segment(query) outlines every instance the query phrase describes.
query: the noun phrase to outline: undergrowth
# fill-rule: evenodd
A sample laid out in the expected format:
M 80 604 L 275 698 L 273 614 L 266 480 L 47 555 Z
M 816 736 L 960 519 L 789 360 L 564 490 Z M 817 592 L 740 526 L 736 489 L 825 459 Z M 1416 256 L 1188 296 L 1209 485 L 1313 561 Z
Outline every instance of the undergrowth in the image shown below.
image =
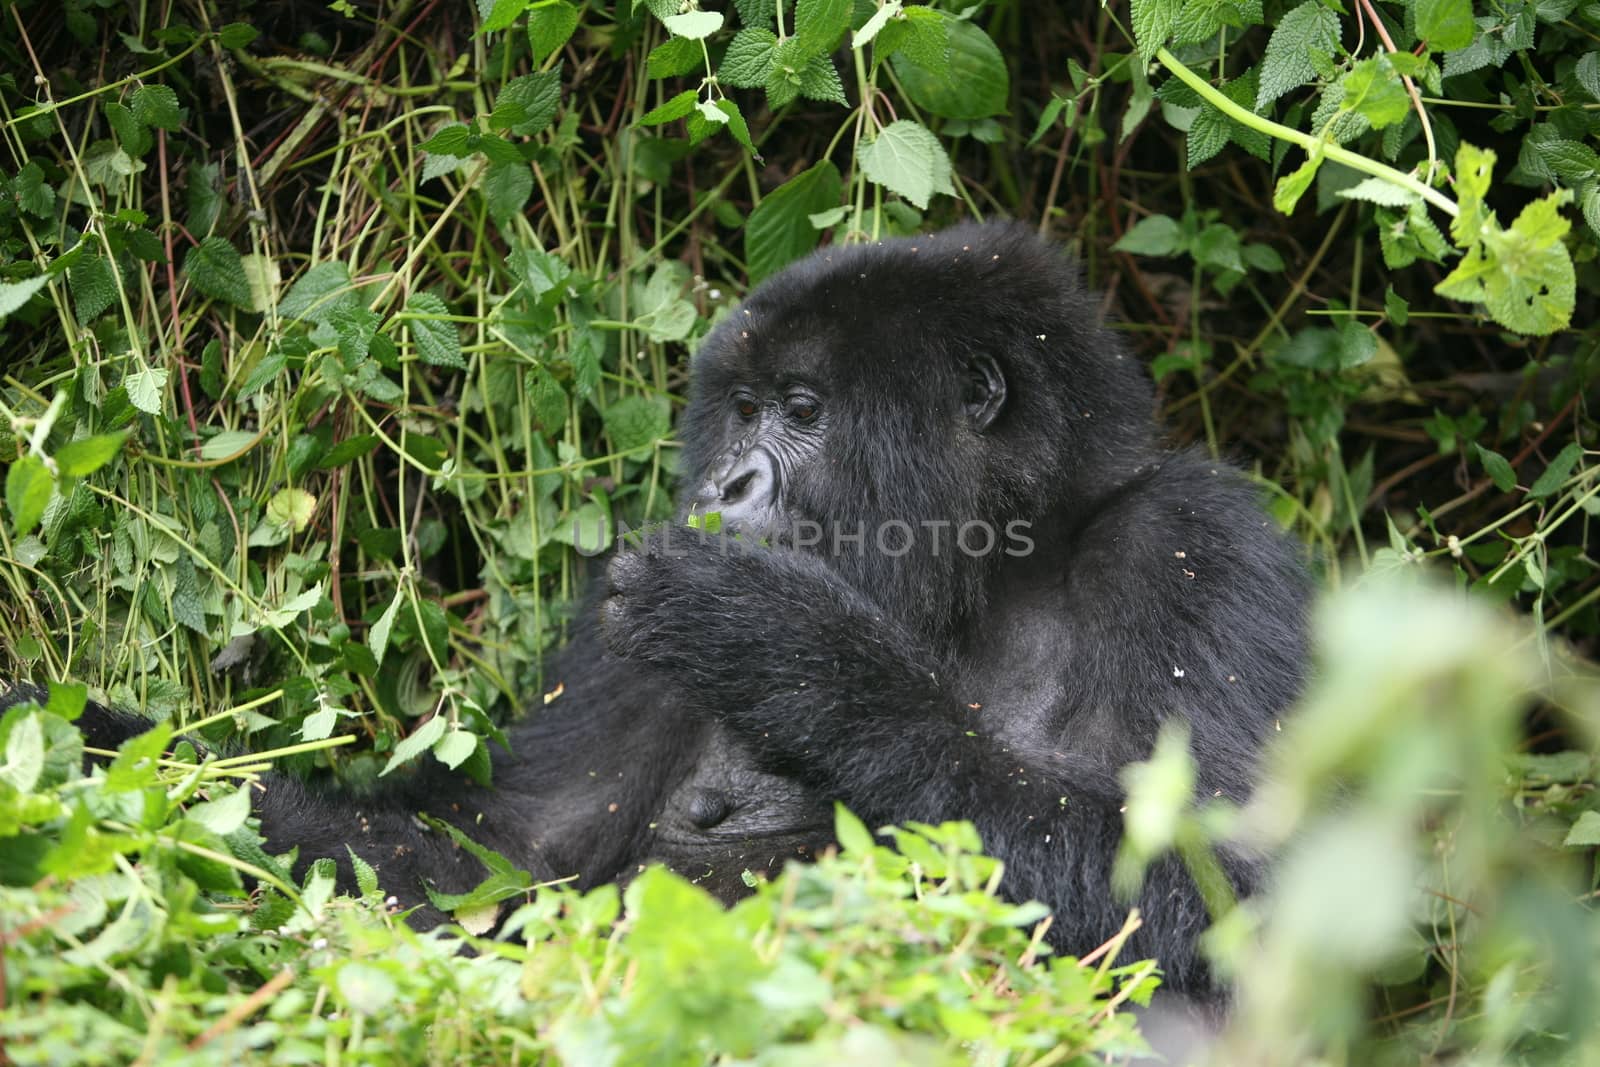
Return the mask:
M 1229 834 L 1287 849 L 1281 887 L 1223 921 L 1214 947 L 1242 984 L 1229 1055 L 1355 1063 L 1593 1055 L 1584 999 L 1593 982 L 1593 690 L 1580 666 L 1600 626 L 1600 579 L 1586 536 L 1597 507 L 1592 414 L 1600 237 L 1600 5 L 1592 2 L 1143 0 L 1106 6 L 739 0 L 731 4 L 425 0 L 106 3 L 0 5 L 0 463 L 0 677 L 74 681 L 168 722 L 105 771 L 82 777 L 69 721 L 78 689 L 0 723 L 0 916 L 5 1053 L 20 1062 L 123 1062 L 273 1053 L 292 1060 L 628 1061 L 650 1047 L 679 1058 L 1064 1062 L 1132 1040 L 1108 998 L 1144 996 L 1136 963 L 1032 966 L 1032 916 L 988 899 L 979 875 L 946 881 L 910 850 L 948 850 L 968 873 L 985 870 L 964 830 L 901 831 L 916 870 L 859 840 L 838 860 L 787 876 L 726 917 L 663 874 L 634 883 L 633 928 L 615 927 L 616 895 L 538 892 L 522 928 L 466 957 L 393 921 L 376 890 L 361 902 L 330 899 L 325 879 L 294 886 L 253 841 L 234 783 L 266 766 L 360 782 L 433 758 L 484 781 L 501 722 L 562 698 L 543 661 L 570 625 L 576 589 L 618 528 L 669 516 L 687 352 L 748 286 L 819 244 L 925 230 L 965 215 L 1026 217 L 1071 246 L 1155 379 L 1173 436 L 1243 460 L 1330 590 L 1379 583 L 1331 610 L 1322 687 L 1289 727 L 1273 806 L 1189 813 L 1158 799 L 1184 772 L 1181 744 L 1161 747 L 1129 804 L 1145 815 L 1129 863 L 1170 846 L 1195 855 Z M 150 763 L 178 729 L 261 756 Z M 1471 600 L 1380 591 L 1413 569 L 1448 575 Z M 701 973 L 704 999 L 681 1000 L 654 974 Z M 1509 603 L 1524 623 L 1491 622 L 1479 601 Z

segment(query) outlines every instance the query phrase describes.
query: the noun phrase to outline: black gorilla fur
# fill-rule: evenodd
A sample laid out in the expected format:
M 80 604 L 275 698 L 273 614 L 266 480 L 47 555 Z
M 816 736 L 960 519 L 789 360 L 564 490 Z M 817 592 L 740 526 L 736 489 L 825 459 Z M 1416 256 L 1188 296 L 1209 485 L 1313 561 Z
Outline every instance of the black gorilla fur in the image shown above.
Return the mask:
M 1019 225 L 965 225 L 933 236 L 821 251 L 766 283 L 709 335 L 694 362 L 692 399 L 682 418 L 686 510 L 716 510 L 766 547 L 666 530 L 613 557 L 597 607 L 549 672 L 565 693 L 513 730 L 514 755 L 496 754 L 494 790 L 480 790 L 431 766 L 381 797 L 357 802 L 272 776 L 255 802 L 268 841 L 307 860 L 357 851 L 403 903 L 421 903 L 421 881 L 459 891 L 483 875 L 476 861 L 412 818 L 417 809 L 447 818 L 541 879 L 575 875 L 583 887 L 625 878 L 661 860 L 728 900 L 744 893 L 743 871 L 766 874 L 829 843 L 835 798 L 871 824 L 970 819 L 1005 866 L 1004 892 L 1052 906 L 1054 945 L 1081 954 L 1117 931 L 1127 911 L 1108 886 L 1121 830 L 1119 768 L 1147 756 L 1165 719 L 1187 719 L 1201 794 L 1241 798 L 1251 790 L 1258 753 L 1302 680 L 1305 580 L 1296 555 L 1259 511 L 1253 489 L 1230 466 L 1158 445 L 1144 373 L 1097 321 L 1092 299 L 1063 255 Z M 1171 986 L 1202 993 L 1208 984 L 1195 941 L 1209 920 L 1189 875 L 1171 859 L 1154 865 L 1139 902 L 1145 920 L 1128 951 L 1159 957 Z M 993 552 L 958 551 L 952 532 L 974 519 L 1002 533 Z M 1230 856 L 1227 871 L 1246 893 L 1258 878 L 1258 862 Z M 872 533 L 899 520 L 918 533 L 908 553 L 898 526 L 886 552 Z M 792 528 L 808 520 L 827 532 L 811 547 Z M 1002 532 L 1020 521 L 1032 552 Z

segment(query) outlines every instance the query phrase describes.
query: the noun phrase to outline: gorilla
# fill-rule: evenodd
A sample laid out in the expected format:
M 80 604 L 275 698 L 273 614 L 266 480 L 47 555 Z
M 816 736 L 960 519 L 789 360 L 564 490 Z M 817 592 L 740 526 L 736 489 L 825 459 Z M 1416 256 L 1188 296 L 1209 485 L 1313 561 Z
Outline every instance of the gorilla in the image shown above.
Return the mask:
M 443 920 L 424 903 L 423 883 L 458 892 L 483 878 L 479 862 L 413 817 L 419 810 L 446 819 L 541 880 L 573 876 L 581 888 L 631 877 L 647 863 L 664 863 L 727 901 L 747 892 L 746 871 L 763 876 L 830 845 L 835 800 L 872 825 L 969 819 L 1004 866 L 1003 893 L 1052 907 L 1052 945 L 1081 955 L 1118 931 L 1128 910 L 1109 885 L 1122 830 L 1120 768 L 1147 756 L 1167 719 L 1187 722 L 1200 797 L 1246 797 L 1261 749 L 1303 681 L 1306 580 L 1298 556 L 1259 509 L 1255 491 L 1233 467 L 1159 443 L 1144 372 L 1102 326 L 1070 260 L 1020 224 L 965 225 L 931 236 L 822 250 L 767 281 L 710 332 L 693 360 L 691 397 L 680 421 L 683 454 L 680 523 L 645 533 L 611 558 L 577 633 L 549 669 L 563 695 L 512 730 L 512 753 L 496 752 L 492 790 L 429 765 L 380 795 L 355 800 L 271 774 L 252 802 L 269 844 L 306 862 L 356 851 L 424 927 Z M 1170 987 L 1206 995 L 1210 981 L 1195 942 L 1209 921 L 1200 893 L 1179 861 L 1154 864 L 1138 900 L 1145 921 L 1126 951 L 1158 957 Z M 1260 860 L 1230 854 L 1223 865 L 1241 893 L 1258 883 Z M 97 707 L 86 729 L 124 729 Z

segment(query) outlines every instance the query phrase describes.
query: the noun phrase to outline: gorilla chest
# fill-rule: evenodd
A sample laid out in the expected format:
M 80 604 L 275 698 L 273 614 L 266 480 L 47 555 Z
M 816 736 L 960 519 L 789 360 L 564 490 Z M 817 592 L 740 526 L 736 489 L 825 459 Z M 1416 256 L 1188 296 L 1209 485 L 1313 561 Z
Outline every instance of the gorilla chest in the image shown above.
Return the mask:
M 731 739 L 721 727 L 710 727 L 702 750 L 689 775 L 668 794 L 650 830 L 645 860 L 663 863 L 726 902 L 747 894 L 746 871 L 763 878 L 777 874 L 789 859 L 808 861 L 816 851 L 832 842 L 832 805 L 792 780 L 760 770 L 749 753 Z

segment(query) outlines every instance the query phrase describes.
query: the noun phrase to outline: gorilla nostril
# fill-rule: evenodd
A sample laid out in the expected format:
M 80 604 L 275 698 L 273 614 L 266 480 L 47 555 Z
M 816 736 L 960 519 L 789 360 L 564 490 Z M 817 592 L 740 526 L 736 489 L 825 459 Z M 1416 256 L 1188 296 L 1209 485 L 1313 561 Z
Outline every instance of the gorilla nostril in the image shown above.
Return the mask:
M 725 502 L 735 502 L 741 499 L 748 493 L 755 478 L 756 471 L 747 469 L 722 488 L 721 499 Z
M 724 821 L 731 812 L 731 802 L 727 795 L 717 790 L 704 790 L 692 798 L 689 806 L 688 813 L 691 823 L 699 829 L 708 829 Z

